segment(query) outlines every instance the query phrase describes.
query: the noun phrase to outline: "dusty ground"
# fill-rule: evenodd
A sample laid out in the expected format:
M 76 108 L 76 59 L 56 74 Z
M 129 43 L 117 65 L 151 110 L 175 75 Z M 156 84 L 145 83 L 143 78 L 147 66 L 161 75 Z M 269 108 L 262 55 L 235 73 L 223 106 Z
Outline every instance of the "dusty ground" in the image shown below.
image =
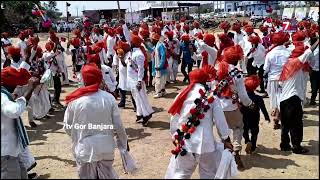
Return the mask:
M 244 151 L 242 158 L 246 168 L 245 172 L 240 172 L 236 178 L 296 178 L 303 179 L 319 177 L 319 104 L 317 100 L 317 106 L 304 108 L 304 136 L 302 144 L 311 150 L 307 155 L 298 155 L 290 153 L 284 153 L 279 150 L 280 136 L 280 130 L 273 130 L 272 124 L 266 124 L 262 116 L 258 143 L 258 149 L 257 154 L 251 155 L 245 155 Z M 132 105 L 129 96 L 127 99 L 126 109 L 121 110 L 122 120 L 129 138 L 130 149 L 139 167 L 139 171 L 133 175 L 123 173 L 121 161 L 117 151 L 114 164 L 115 168 L 121 178 L 163 178 L 171 155 L 170 151 L 173 147 L 169 133 L 169 116 L 167 111 L 174 98 L 181 90 L 185 86 L 181 84 L 171 85 L 167 87 L 168 95 L 164 98 L 156 100 L 152 99 L 152 90 L 149 90 L 148 98 L 156 111 L 147 128 L 143 127 L 139 124 L 135 123 L 135 114 L 132 109 Z M 45 119 L 35 122 L 40 125 L 35 129 L 27 128 L 31 143 L 30 148 L 36 159 L 38 164 L 33 171 L 37 172 L 41 178 L 78 178 L 75 163 L 71 151 L 71 142 L 69 138 L 62 129 L 64 111 L 57 111 L 51 119 Z M 63 87 L 62 100 L 70 92 L 76 88 L 72 86 L 67 87 Z M 40 45 L 44 48 L 44 41 L 47 40 L 47 35 L 40 35 L 41 40 Z M 197 171 L 192 178 L 199 178 Z M 70 66 L 70 57 L 67 57 L 67 61 Z M 26 125 L 26 113 L 23 117 Z M 268 97 L 265 101 L 268 107 Z M 310 99 L 310 92 L 306 94 Z M 66 42 L 62 44 L 66 47 Z M 308 84 L 308 87 L 310 91 L 310 84 Z M 180 81 L 182 76 L 180 72 Z

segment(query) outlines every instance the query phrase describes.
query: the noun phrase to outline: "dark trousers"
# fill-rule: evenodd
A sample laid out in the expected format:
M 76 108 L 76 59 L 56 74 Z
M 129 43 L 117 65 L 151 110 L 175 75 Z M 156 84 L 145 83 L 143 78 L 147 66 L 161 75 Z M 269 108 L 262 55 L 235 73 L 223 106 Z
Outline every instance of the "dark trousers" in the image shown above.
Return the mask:
M 59 76 L 58 75 L 54 75 L 56 76 L 53 76 L 54 86 L 54 100 L 56 103 L 60 103 L 61 86 L 61 81 Z
M 153 61 L 149 62 L 149 70 L 148 68 L 149 74 L 149 83 L 148 81 L 149 84 L 147 85 L 152 86 L 153 77 L 152 74 L 152 62 Z
M 303 120 L 302 122 L 303 115 L 303 111 L 300 98 L 299 97 L 295 95 L 286 100 L 281 102 L 280 105 L 280 114 L 282 126 L 281 133 L 281 142 L 280 147 L 285 148 L 290 146 L 290 141 L 289 134 L 290 132 L 291 142 L 294 148 L 299 148 L 303 138 Z
M 255 75 L 257 70 L 256 67 L 253 66 L 252 63 L 254 59 L 255 58 L 250 58 L 249 60 L 248 58 L 247 67 L 246 66 L 248 75 Z
M 265 92 L 265 88 L 264 77 L 263 78 L 264 71 L 263 66 L 262 64 L 258 70 L 258 74 L 260 81 L 260 90 L 263 92 Z
M 197 60 L 197 67 L 200 68 L 201 62 L 201 60 Z
M 311 97 L 311 101 L 315 101 L 316 98 L 320 87 L 320 71 L 313 71 L 313 69 L 310 73 L 310 77 L 311 89 L 312 93 Z
M 256 148 L 257 139 L 259 131 L 259 116 L 257 117 L 243 118 L 244 127 L 243 132 L 243 136 L 245 140 L 245 143 L 251 142 L 252 144 L 252 150 L 255 150 Z M 251 139 L 249 136 L 249 132 L 251 132 Z
M 184 62 L 182 62 L 181 67 L 181 71 L 184 76 L 184 81 L 187 80 L 190 82 L 189 75 L 188 75 L 192 70 L 193 64 L 192 63 L 188 64 Z M 188 68 L 188 73 L 186 72 L 186 68 Z
M 126 100 L 126 93 L 127 91 L 120 89 L 119 88 L 120 94 L 120 99 L 121 97 L 120 102 L 120 104 L 124 104 L 125 106 Z M 136 106 L 135 101 L 131 93 L 131 98 L 134 108 L 135 110 L 136 108 Z

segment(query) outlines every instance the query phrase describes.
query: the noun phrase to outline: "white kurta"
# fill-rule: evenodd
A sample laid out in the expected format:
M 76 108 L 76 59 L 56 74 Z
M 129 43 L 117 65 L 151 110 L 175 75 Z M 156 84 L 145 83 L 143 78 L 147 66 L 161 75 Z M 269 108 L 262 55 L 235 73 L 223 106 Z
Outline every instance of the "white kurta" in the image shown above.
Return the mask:
M 127 83 L 132 93 L 133 98 L 135 99 L 137 110 L 137 115 L 139 116 L 143 116 L 145 117 L 153 113 L 154 111 L 148 100 L 146 88 L 145 84 L 143 80 L 144 74 L 144 62 L 145 58 L 140 48 L 133 48 L 132 57 L 127 59 L 126 62 L 128 66 L 127 69 L 128 70 L 127 75 Z M 142 85 L 142 89 L 140 90 L 137 89 L 137 85 L 139 81 L 140 81 Z
M 254 59 L 252 63 L 253 66 L 256 67 L 260 68 L 265 62 L 265 53 L 266 51 L 264 47 L 261 43 L 259 43 L 257 48 L 256 49 L 252 54 L 252 56 Z
M 101 65 L 101 72 L 102 70 L 103 79 L 107 86 L 110 92 L 114 92 L 116 88 L 117 82 L 112 70 L 109 66 L 105 65 Z
M 121 64 L 120 60 L 116 54 L 113 59 L 113 66 L 118 66 L 119 74 L 119 81 L 118 88 L 119 88 L 123 90 L 128 91 L 131 89 L 127 86 L 127 67 L 122 65 L 122 62 Z M 129 53 L 126 53 L 124 58 L 125 62 L 128 61 L 129 58 L 131 58 L 131 52 L 127 52 Z
M 198 42 L 198 43 L 200 47 L 200 49 L 201 49 L 207 52 L 208 54 L 208 65 L 216 66 L 215 65 L 215 64 L 217 57 L 217 50 L 213 47 L 211 47 L 204 43 L 205 42 L 201 40 L 199 41 Z
M 22 41 L 20 38 L 18 45 L 18 46 L 21 50 L 20 53 L 22 58 L 25 59 L 26 58 L 25 49 L 27 48 L 27 44 L 26 41 Z
M 115 47 L 116 41 L 116 36 L 113 36 L 113 37 L 109 35 L 109 37 L 108 35 L 106 42 L 107 40 L 107 55 L 106 53 L 107 58 L 110 58 L 110 56 L 114 56 L 115 54 L 114 45 Z

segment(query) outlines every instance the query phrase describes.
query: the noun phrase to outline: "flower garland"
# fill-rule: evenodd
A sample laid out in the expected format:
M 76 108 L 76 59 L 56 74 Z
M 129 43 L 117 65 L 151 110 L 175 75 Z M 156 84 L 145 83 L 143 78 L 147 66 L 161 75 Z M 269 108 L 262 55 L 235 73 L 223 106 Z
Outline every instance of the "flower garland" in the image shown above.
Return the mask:
M 214 98 L 211 94 L 207 85 L 205 85 L 205 91 L 202 89 L 199 90 L 200 97 L 196 99 L 195 98 L 194 104 L 195 102 L 196 107 L 190 109 L 190 115 L 187 122 L 181 125 L 182 126 L 178 129 L 177 129 L 173 137 L 173 143 L 175 146 L 175 150 L 174 148 L 171 152 L 176 158 L 179 154 L 182 156 L 186 155 L 187 153 L 186 149 L 184 147 L 186 139 L 187 140 L 191 138 L 191 133 L 195 132 L 196 128 L 200 123 L 200 121 L 205 117 L 204 113 L 208 111 L 210 108 L 209 104 L 213 103 L 214 102 Z
M 232 83 L 232 79 L 236 77 L 237 78 L 241 78 L 242 71 L 241 71 L 236 68 L 234 68 L 227 74 L 229 74 L 226 78 L 221 80 L 216 86 L 215 91 L 214 89 L 213 94 L 219 97 L 221 97 L 221 95 L 222 91 Z M 233 93 L 231 97 L 233 101 L 232 102 L 234 105 L 237 101 L 238 103 L 238 95 L 235 93 Z

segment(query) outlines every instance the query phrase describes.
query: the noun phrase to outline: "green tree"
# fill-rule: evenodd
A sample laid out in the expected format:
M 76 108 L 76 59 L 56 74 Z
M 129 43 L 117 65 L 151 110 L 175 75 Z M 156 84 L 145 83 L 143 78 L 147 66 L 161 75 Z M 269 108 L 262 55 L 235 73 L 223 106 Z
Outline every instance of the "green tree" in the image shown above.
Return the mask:
M 43 3 L 43 7 L 46 12 L 47 17 L 49 18 L 53 21 L 59 20 L 59 19 L 62 15 L 61 11 L 60 13 L 59 10 L 58 8 L 57 10 L 57 5 L 56 1 L 47 1 Z

